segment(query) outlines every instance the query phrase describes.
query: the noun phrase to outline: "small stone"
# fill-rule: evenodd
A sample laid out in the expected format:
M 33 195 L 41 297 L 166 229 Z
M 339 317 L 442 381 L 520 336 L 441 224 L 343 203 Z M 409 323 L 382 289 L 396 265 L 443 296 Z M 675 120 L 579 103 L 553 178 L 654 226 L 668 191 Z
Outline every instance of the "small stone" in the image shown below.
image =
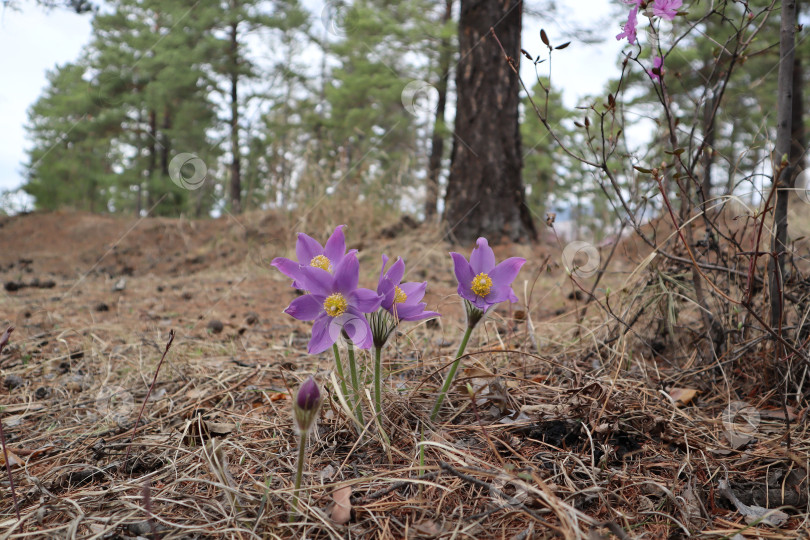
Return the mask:
M 109 311 L 109 307 L 106 303 L 102 302 L 99 303 L 95 305 L 95 311 L 100 312 L 107 312 Z
M 7 376 L 4 380 L 4 386 L 10 390 L 18 388 L 24 386 L 25 383 L 21 376 L 16 375 L 12 374 Z
M 114 285 L 112 290 L 115 292 L 123 291 L 126 287 L 127 282 L 125 278 L 120 278 Z
M 5 283 L 4 287 L 6 291 L 10 292 L 14 292 L 23 287 L 20 283 L 14 281 L 10 281 Z
M 215 334 L 221 333 L 224 327 L 222 322 L 215 319 L 208 322 L 207 327 L 208 330 Z

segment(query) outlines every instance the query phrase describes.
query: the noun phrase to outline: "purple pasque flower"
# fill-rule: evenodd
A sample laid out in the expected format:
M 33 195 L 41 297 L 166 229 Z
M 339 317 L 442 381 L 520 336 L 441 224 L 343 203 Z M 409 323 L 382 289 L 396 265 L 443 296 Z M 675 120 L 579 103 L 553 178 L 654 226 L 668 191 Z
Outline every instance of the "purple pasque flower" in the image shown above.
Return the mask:
M 296 244 L 296 254 L 298 261 L 280 257 L 275 258 L 271 264 L 285 275 L 293 280 L 292 286 L 299 289 L 305 289 L 299 279 L 302 268 L 311 267 L 319 268 L 331 273 L 346 254 L 346 244 L 343 229 L 346 225 L 338 225 L 324 246 L 309 236 L 299 232 Z M 352 250 L 348 253 L 357 252 Z
M 678 10 L 683 4 L 683 0 L 654 0 L 653 9 L 653 14 L 668 20 L 673 20 L 676 15 Z
M 390 258 L 383 254 L 380 275 L 378 280 L 377 293 L 383 297 L 381 307 L 391 314 L 398 321 L 414 321 L 441 316 L 439 313 L 425 310 L 427 304 L 421 301 L 425 294 L 427 282 L 412 282 L 400 283 L 404 275 L 405 264 L 402 259 L 398 258 L 386 273 L 385 268 Z
M 511 286 L 526 260 L 519 257 L 511 257 L 496 265 L 495 256 L 486 239 L 482 237 L 477 239 L 477 247 L 473 249 L 469 262 L 460 254 L 454 252 L 450 253 L 454 263 L 454 270 L 458 283 L 458 294 L 477 308 L 485 312 L 494 305 L 506 300 L 517 303 L 518 299 Z
M 297 280 L 308 293 L 293 300 L 284 312 L 299 320 L 313 321 L 312 336 L 307 349 L 310 354 L 318 354 L 326 350 L 334 344 L 343 331 L 358 348 L 367 349 L 372 345 L 371 331 L 364 314 L 374 312 L 380 305 L 382 297 L 370 289 L 358 288 L 359 274 L 359 264 L 355 253 L 351 252 L 340 259 L 332 274 L 322 268 L 313 266 L 301 266 Z
M 636 38 L 637 16 L 638 10 L 638 5 L 629 11 L 628 19 L 623 27 L 623 31 L 615 37 L 618 41 L 626 37 L 631 45 L 636 43 Z
M 660 81 L 661 76 L 663 73 L 662 68 L 663 62 L 663 58 L 659 56 L 656 56 L 653 61 L 653 70 L 647 70 L 648 75 L 652 78 L 653 81 Z

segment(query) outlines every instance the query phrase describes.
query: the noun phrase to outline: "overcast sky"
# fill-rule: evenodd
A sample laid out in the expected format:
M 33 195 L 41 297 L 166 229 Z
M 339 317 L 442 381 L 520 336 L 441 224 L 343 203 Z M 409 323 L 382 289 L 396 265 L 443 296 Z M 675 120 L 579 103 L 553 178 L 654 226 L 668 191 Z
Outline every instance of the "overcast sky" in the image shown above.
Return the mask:
M 23 164 L 28 143 L 25 137 L 24 125 L 28 108 L 38 97 L 46 84 L 46 71 L 58 64 L 76 60 L 83 46 L 89 41 L 91 16 L 77 15 L 65 9 L 46 11 L 30 2 L 24 2 L 21 12 L 0 8 L 0 105 L 0 191 L 17 189 L 23 182 Z M 604 43 L 587 46 L 574 42 L 568 49 L 555 53 L 556 60 L 552 75 L 555 86 L 562 89 L 567 106 L 575 106 L 582 95 L 598 92 L 609 78 L 618 75 L 618 55 L 622 45 L 615 40 L 621 21 L 615 20 L 616 6 L 600 0 L 585 0 L 577 2 L 559 2 L 561 9 L 568 10 L 565 19 L 586 26 L 594 22 L 604 29 Z M 523 47 L 533 54 L 545 50 L 539 38 L 540 23 L 528 18 L 524 22 Z M 573 37 L 565 34 L 571 28 L 563 22 L 563 29 L 549 21 L 544 26 L 553 44 L 559 44 Z M 320 2 L 310 0 L 303 3 L 316 13 L 312 24 L 320 24 Z M 533 80 L 533 71 L 529 63 L 524 61 L 523 70 L 528 82 Z M 608 17 L 612 11 L 614 18 Z

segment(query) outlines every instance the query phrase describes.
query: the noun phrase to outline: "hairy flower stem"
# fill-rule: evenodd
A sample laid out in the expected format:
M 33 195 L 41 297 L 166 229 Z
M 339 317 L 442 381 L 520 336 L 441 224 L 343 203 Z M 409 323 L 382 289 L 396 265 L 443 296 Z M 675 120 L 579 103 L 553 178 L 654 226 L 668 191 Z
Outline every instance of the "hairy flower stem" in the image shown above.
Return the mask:
M 352 401 L 350 396 L 348 390 L 342 364 L 340 357 L 339 350 L 337 344 L 335 343 L 332 348 L 333 348 L 334 357 L 335 356 L 336 368 L 340 382 L 342 392 L 347 402 L 351 408 L 353 408 Z
M 381 347 L 375 347 L 374 383 L 374 399 L 375 411 L 378 417 L 381 417 L 382 413 L 381 404 L 381 376 L 382 378 L 381 369 Z
M 474 326 L 468 326 L 458 350 L 455 360 L 451 366 L 431 414 L 431 421 L 435 421 L 447 392 L 449 389 L 453 381 L 461 360 L 474 327 Z
M 357 419 L 362 426 L 365 426 L 364 418 L 362 408 L 362 395 L 359 382 L 355 358 L 353 346 L 349 342 L 347 346 L 353 391 L 355 399 L 355 411 Z
M 141 419 L 147 403 L 155 385 L 161 366 L 173 342 L 175 334 L 172 328 L 169 333 L 169 338 L 166 344 L 161 358 L 157 366 L 150 386 L 145 397 L 137 418 L 133 428 L 131 439 L 126 449 L 124 460 L 122 466 L 126 467 L 131 448 L 134 441 L 138 425 Z M 134 469 L 135 464 L 131 467 Z
M 300 436 L 298 458 L 293 497 L 293 507 L 294 511 L 289 518 L 289 522 L 293 522 L 298 511 L 299 499 L 299 493 L 302 481 L 303 471 L 305 456 L 307 437 L 307 431 L 302 430 Z

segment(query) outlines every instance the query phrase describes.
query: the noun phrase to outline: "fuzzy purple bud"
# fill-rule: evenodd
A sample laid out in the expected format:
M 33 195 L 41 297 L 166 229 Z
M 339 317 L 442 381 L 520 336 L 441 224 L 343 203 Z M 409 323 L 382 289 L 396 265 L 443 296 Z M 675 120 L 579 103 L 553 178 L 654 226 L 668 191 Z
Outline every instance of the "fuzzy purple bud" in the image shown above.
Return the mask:
M 299 428 L 303 431 L 307 431 L 311 427 L 319 409 L 321 404 L 321 394 L 318 386 L 311 376 L 300 387 L 295 397 L 293 410 L 296 422 Z
M 320 403 L 320 390 L 312 377 L 309 377 L 300 387 L 296 397 L 296 404 L 298 408 L 306 411 L 310 411 L 319 407 Z

